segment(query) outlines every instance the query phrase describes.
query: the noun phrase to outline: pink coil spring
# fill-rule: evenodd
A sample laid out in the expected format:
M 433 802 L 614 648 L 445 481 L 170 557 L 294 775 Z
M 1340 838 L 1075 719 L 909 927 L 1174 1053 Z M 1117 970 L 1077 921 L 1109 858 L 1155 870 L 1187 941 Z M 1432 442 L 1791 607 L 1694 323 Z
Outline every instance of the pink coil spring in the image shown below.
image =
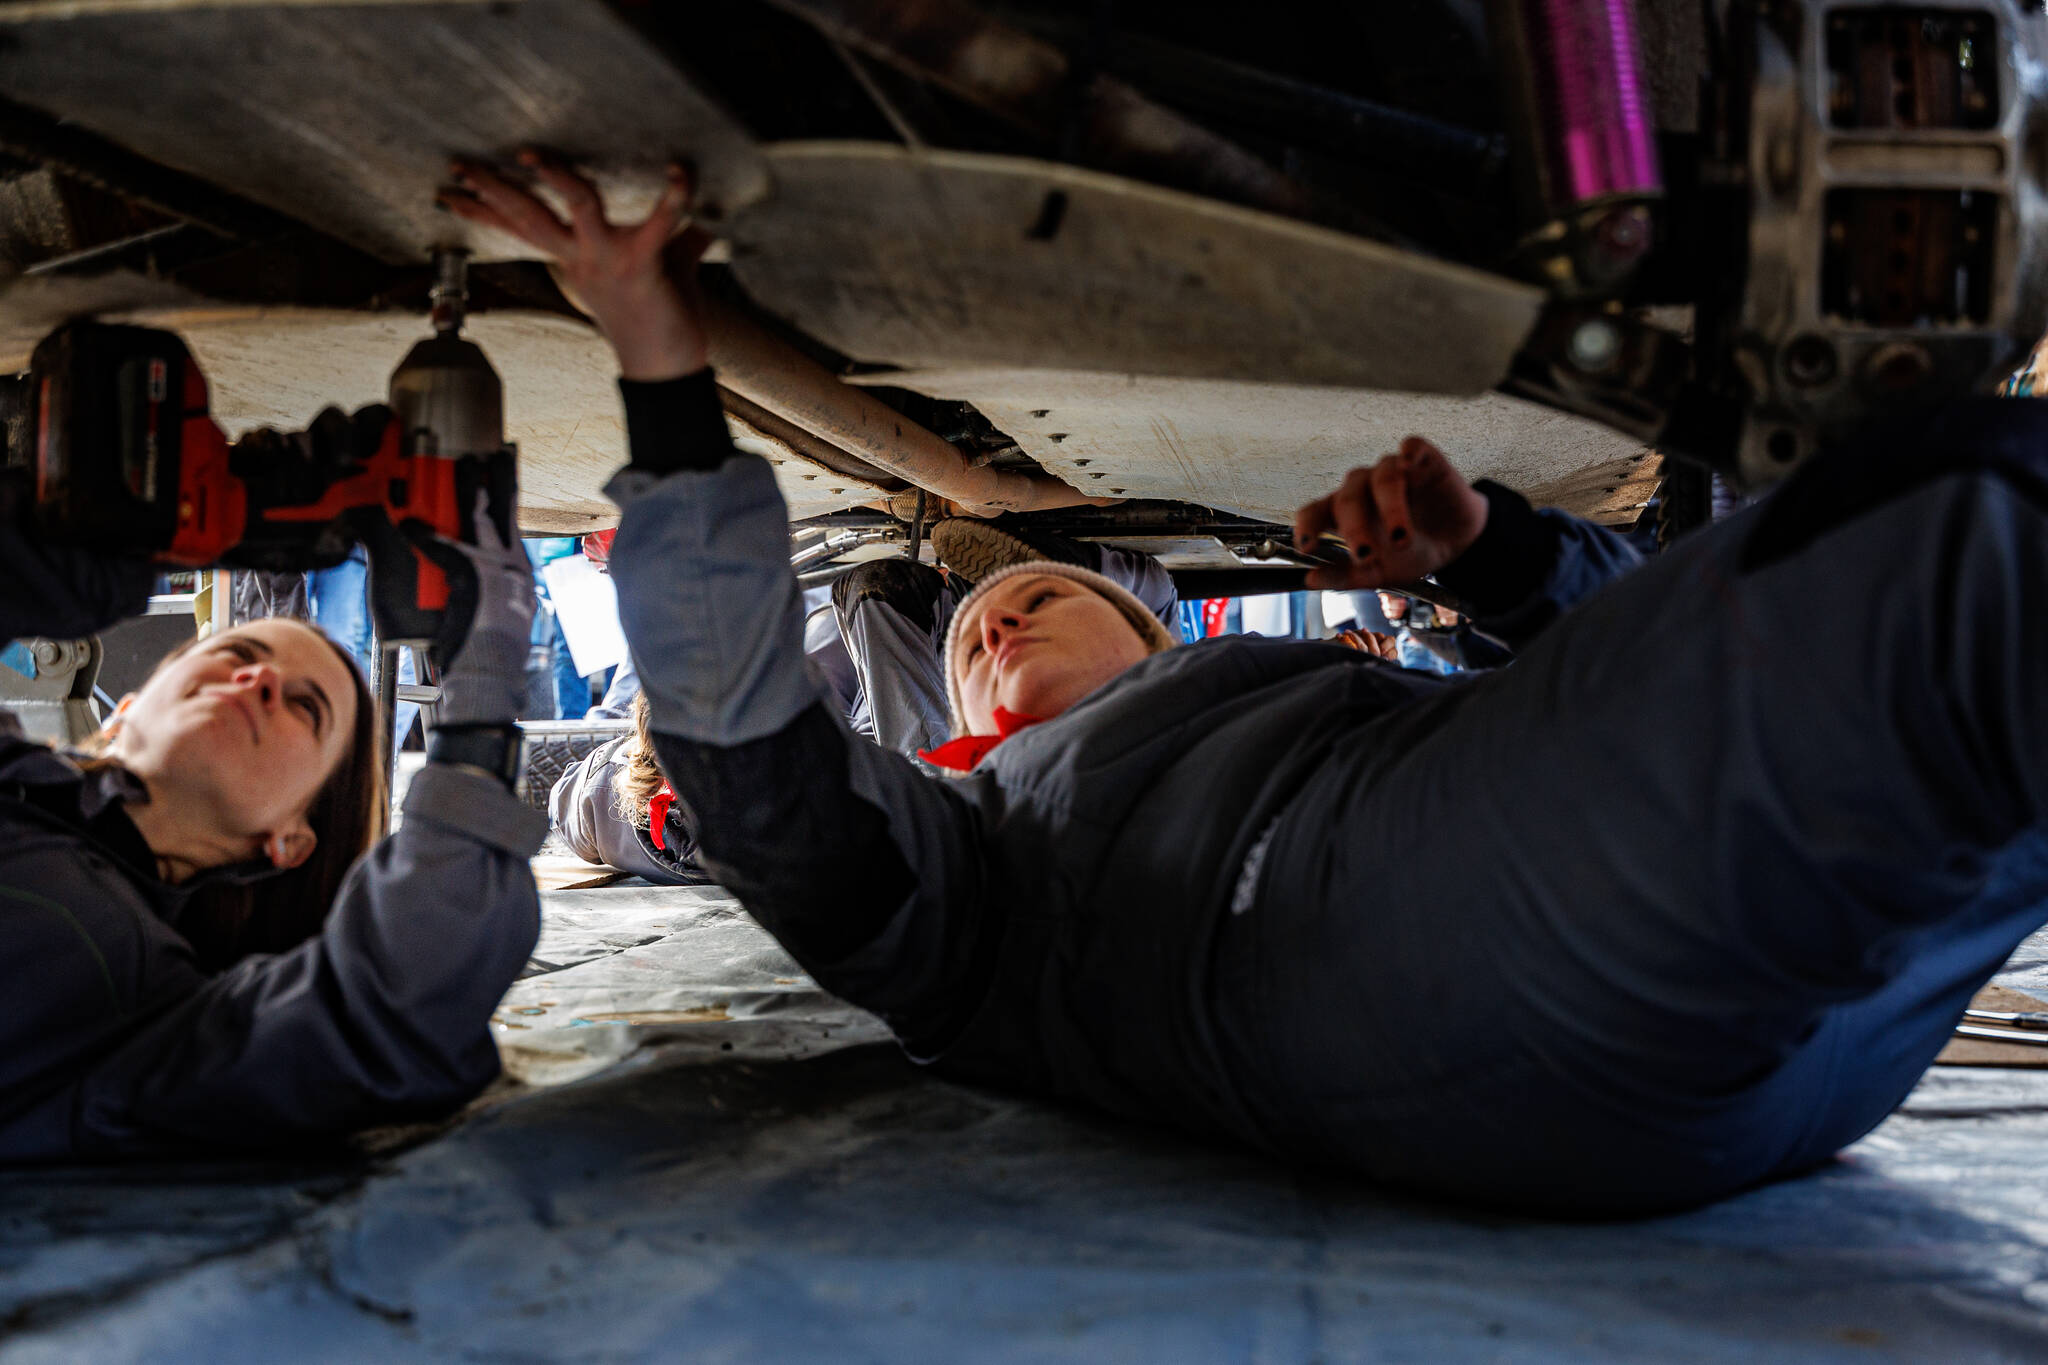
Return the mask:
M 1559 199 L 1555 209 L 1609 197 L 1653 194 L 1662 189 L 1651 118 L 1647 111 L 1630 0 L 1522 0 L 1524 21 L 1544 123 L 1542 137 L 1552 195 Z

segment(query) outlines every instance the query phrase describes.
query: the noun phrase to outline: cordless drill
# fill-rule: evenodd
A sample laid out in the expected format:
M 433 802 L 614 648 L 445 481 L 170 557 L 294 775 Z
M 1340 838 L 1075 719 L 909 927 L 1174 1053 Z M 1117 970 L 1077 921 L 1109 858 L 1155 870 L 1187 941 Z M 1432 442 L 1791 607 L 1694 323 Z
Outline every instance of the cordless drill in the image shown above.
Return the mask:
M 446 541 L 477 541 L 478 490 L 485 492 L 484 512 L 510 540 L 516 499 L 514 451 L 502 441 L 501 386 L 480 350 L 447 325 L 416 347 L 391 378 L 391 404 L 363 408 L 352 416 L 327 408 L 304 431 L 257 430 L 231 443 L 210 414 L 206 378 L 182 341 L 170 331 L 78 321 L 58 329 L 36 347 L 23 396 L 27 409 L 10 442 L 9 463 L 32 478 L 31 517 L 47 539 L 149 558 L 166 566 L 307 570 L 337 565 L 361 542 L 370 560 L 370 607 L 382 641 L 429 644 L 443 664 L 459 646 L 474 609 L 476 585 L 467 563 Z

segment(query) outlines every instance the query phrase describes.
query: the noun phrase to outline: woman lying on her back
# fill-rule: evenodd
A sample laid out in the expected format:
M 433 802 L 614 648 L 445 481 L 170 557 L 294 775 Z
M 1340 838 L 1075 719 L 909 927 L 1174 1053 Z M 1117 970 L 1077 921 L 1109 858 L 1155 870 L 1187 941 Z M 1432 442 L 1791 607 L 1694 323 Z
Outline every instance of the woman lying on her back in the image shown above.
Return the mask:
M 47 1159 L 146 1151 L 258 1148 L 443 1112 L 470 1097 L 498 1072 L 487 1019 L 535 943 L 539 908 L 528 861 L 546 828 L 508 789 L 532 604 L 531 578 L 503 507 L 477 514 L 483 545 L 453 545 L 480 577 L 479 606 L 444 677 L 441 719 L 398 832 L 380 841 L 386 808 L 372 701 L 354 661 L 318 629 L 287 619 L 258 620 L 175 650 L 119 708 L 88 752 L 54 750 L 23 738 L 10 713 L 0 711 L 0 1125 L 0 1160 Z M 84 636 L 142 608 L 155 572 L 148 564 L 41 544 L 0 487 L 0 636 Z
M 852 739 L 805 678 L 783 502 L 767 464 L 728 441 L 687 281 L 662 273 L 677 195 L 640 228 L 609 228 L 587 183 L 539 166 L 573 213 L 567 225 L 506 179 L 469 167 L 457 211 L 518 233 L 555 258 L 620 355 L 633 462 L 609 486 L 624 513 L 613 561 L 625 630 L 643 674 L 655 752 L 699 830 L 704 863 L 822 984 L 883 1016 L 913 1055 L 957 1075 L 1066 1096 L 1443 1195 L 1582 1215 L 1670 1210 L 1817 1164 L 1884 1118 L 1934 1056 L 1971 993 L 2048 913 L 2048 406 L 2009 400 L 1972 402 L 1813 462 L 1767 503 L 1699 533 L 1645 567 L 1619 538 L 1488 485 L 1470 487 L 1429 443 L 1414 438 L 1298 517 L 1302 542 L 1334 528 L 1355 556 L 1318 586 L 1364 588 L 1433 574 L 1472 603 L 1484 629 L 1518 648 L 1513 666 L 1466 680 L 1428 678 L 1331 644 L 1230 637 L 1174 649 L 1140 602 L 1087 570 L 1040 562 L 989 575 L 956 611 L 944 645 L 960 781 L 933 781 L 901 756 Z M 672 606 L 712 596 L 746 609 L 684 618 Z

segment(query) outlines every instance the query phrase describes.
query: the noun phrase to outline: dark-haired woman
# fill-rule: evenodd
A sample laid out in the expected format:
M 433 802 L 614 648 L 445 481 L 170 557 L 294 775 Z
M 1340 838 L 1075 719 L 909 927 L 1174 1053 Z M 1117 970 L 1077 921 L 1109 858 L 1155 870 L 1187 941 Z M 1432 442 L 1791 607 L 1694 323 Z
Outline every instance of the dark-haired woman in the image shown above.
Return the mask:
M 408 796 L 401 830 L 381 840 L 385 802 L 372 701 L 354 661 L 317 629 L 284 618 L 255 621 L 174 651 L 120 707 L 87 753 L 29 742 L 0 710 L 0 1161 L 43 1160 L 157 1151 L 276 1147 L 380 1122 L 439 1115 L 473 1095 L 498 1071 L 487 1019 L 536 940 L 539 907 L 528 861 L 546 828 L 508 789 L 533 595 L 524 555 L 479 512 L 480 545 L 453 545 L 480 579 L 477 610 L 445 677 L 441 727 Z M 39 543 L 0 486 L 0 636 L 84 636 L 142 608 L 154 571 L 147 565 Z

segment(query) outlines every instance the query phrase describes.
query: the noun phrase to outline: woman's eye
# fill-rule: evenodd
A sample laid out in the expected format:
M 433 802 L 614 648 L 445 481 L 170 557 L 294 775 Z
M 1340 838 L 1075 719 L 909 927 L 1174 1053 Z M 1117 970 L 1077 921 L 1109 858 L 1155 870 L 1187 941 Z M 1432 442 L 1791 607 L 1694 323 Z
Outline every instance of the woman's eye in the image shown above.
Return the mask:
M 1057 595 L 1050 590 L 1043 590 L 1032 599 L 1027 610 L 1035 611 L 1047 601 Z

